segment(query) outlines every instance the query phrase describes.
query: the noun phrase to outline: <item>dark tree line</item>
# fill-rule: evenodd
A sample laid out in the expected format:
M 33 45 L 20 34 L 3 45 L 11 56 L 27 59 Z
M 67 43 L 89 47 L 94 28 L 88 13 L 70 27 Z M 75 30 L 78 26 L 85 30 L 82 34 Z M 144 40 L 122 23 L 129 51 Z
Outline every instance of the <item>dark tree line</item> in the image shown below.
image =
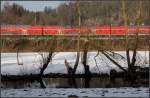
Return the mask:
M 63 3 L 58 6 L 58 7 L 53 9 L 49 6 L 45 6 L 44 11 L 38 12 L 34 12 L 27 10 L 22 6 L 14 3 L 15 4 L 10 5 L 7 1 L 4 5 L 4 7 L 1 11 L 1 15 L 0 13 L 1 19 L 2 20 L 0 20 L 2 24 L 12 24 L 31 25 L 53 25 L 72 26 L 77 26 L 78 22 L 78 15 L 76 3 L 78 2 L 74 1 L 68 1 L 68 3 Z M 114 25 L 123 25 L 123 21 L 121 5 L 121 1 L 117 0 L 111 1 L 107 1 L 101 0 L 103 1 L 82 1 L 80 2 L 81 10 L 81 25 L 87 26 L 104 25 L 109 25 L 111 19 L 111 24 Z M 137 11 L 135 10 L 139 7 L 138 4 L 138 0 L 134 0 L 130 1 L 131 0 L 125 0 L 127 5 L 126 10 L 128 14 L 128 23 L 131 23 L 136 24 L 134 18 Z M 144 24 L 148 24 L 148 0 L 143 0 L 142 7 L 143 5 L 143 12 L 144 14 L 142 15 L 143 21 Z

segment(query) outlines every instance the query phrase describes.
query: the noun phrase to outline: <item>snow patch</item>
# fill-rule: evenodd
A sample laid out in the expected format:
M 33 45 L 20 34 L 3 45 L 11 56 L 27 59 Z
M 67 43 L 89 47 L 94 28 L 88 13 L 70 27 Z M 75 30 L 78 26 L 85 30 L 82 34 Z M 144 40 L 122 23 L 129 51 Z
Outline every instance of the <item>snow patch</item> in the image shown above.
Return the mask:
M 1 97 L 67 97 L 71 95 L 75 95 L 79 97 L 123 97 L 121 96 L 126 97 L 148 97 L 149 95 L 149 88 L 137 88 L 126 87 L 122 88 L 96 88 L 82 89 L 66 88 L 62 88 L 58 89 L 54 88 L 38 89 L 2 89 L 1 92 Z

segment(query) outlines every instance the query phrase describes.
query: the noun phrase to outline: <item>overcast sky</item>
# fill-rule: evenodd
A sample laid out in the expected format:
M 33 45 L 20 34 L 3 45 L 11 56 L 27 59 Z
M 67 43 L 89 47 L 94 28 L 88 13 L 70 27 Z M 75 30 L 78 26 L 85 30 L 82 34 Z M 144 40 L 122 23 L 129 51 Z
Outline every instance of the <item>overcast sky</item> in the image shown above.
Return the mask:
M 45 7 L 46 6 L 50 6 L 52 8 L 56 8 L 57 7 L 62 3 L 67 2 L 65 1 L 7 1 L 8 2 L 11 4 L 16 3 L 23 6 L 25 8 L 31 11 L 43 11 Z M 6 1 L 5 1 L 1 1 L 1 8 L 2 8 L 4 4 Z

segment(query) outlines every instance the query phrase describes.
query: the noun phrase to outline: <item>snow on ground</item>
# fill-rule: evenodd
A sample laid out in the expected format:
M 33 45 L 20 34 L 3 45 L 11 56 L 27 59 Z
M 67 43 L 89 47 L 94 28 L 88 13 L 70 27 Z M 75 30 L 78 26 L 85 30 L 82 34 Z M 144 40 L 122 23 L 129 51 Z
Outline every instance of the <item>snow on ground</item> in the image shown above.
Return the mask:
M 71 96 L 75 95 L 79 97 L 149 97 L 149 88 L 133 88 L 125 87 L 123 88 L 96 88 L 82 89 L 64 88 L 57 89 L 55 88 L 38 89 L 2 89 L 1 92 L 1 97 L 21 97 L 19 98 L 24 97 L 67 97 L 73 95 Z
M 17 58 L 16 53 L 1 53 L 1 74 L 14 75 L 32 74 L 39 73 L 39 68 L 41 67 L 42 63 L 42 58 L 40 54 L 41 53 L 19 53 L 19 62 L 20 62 L 24 65 L 18 65 L 17 62 Z M 65 73 L 67 72 L 64 62 L 65 59 L 73 66 L 75 62 L 76 56 L 76 52 L 58 52 L 60 53 L 55 53 L 52 61 L 49 65 L 47 69 L 45 70 L 45 74 L 48 73 Z M 97 62 L 97 67 L 94 58 L 94 56 L 98 53 L 96 52 L 89 52 L 88 55 L 88 65 L 90 65 L 90 71 L 96 73 L 109 73 L 111 69 L 115 69 L 118 71 L 120 71 L 120 69 L 115 65 L 102 54 L 101 54 L 95 58 Z M 145 51 L 138 51 L 137 62 L 138 65 L 136 66 L 143 66 L 141 67 L 149 66 L 149 51 L 146 51 L 146 58 L 148 62 L 147 64 L 144 63 L 145 57 Z M 127 62 L 123 59 L 117 56 L 115 56 L 115 60 L 124 67 L 127 68 Z M 76 73 L 82 73 L 85 71 L 81 62 L 81 58 L 80 57 L 80 62 Z M 116 53 L 118 53 L 122 55 L 126 58 L 125 53 L 126 55 L 125 51 L 116 51 Z M 47 53 L 44 53 L 42 54 L 47 55 Z M 81 54 L 82 56 L 82 53 Z

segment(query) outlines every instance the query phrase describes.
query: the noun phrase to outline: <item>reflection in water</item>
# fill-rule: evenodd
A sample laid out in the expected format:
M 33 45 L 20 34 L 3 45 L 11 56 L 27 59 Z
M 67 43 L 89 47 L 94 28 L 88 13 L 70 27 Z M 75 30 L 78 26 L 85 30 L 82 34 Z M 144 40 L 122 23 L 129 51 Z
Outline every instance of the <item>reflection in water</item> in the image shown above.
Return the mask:
M 84 88 L 90 88 L 90 82 L 91 78 L 87 77 L 88 78 L 84 78 Z
M 68 84 L 69 84 L 71 88 L 77 88 L 77 84 L 75 78 L 68 78 Z
M 123 87 L 132 86 L 126 81 L 125 81 L 121 78 L 117 78 L 113 81 L 110 80 L 110 78 L 90 78 L 86 77 L 88 78 L 45 78 L 43 79 L 44 83 L 45 84 L 47 88 L 98 88 L 115 87 Z M 22 88 L 40 88 L 40 83 L 37 81 L 22 80 L 18 80 L 16 81 L 2 81 L 1 89 L 2 88 L 13 88 L 17 89 Z M 147 87 L 149 85 L 149 81 L 147 80 L 142 80 L 142 81 L 135 84 L 138 86 L 142 86 Z M 144 83 L 142 82 L 145 81 Z

